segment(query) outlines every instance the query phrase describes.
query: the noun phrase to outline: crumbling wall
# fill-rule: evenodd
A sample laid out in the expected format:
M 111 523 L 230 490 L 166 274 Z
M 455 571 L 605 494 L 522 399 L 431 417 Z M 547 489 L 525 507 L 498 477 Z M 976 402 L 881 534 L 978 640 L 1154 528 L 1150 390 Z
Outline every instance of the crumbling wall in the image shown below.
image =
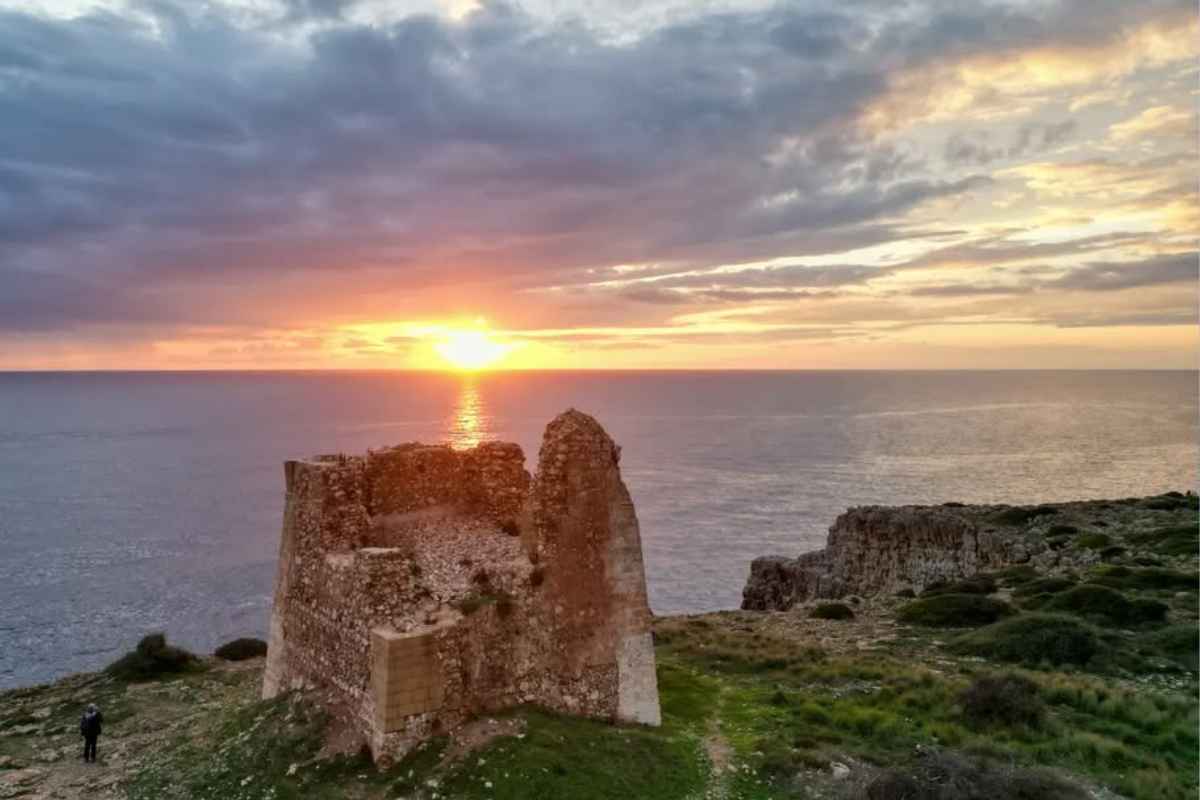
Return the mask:
M 523 452 L 516 444 L 487 443 L 468 450 L 412 444 L 370 452 L 364 457 L 329 457 L 286 463 L 287 497 L 263 694 L 268 697 L 292 688 L 322 688 L 361 731 L 378 757 L 397 758 L 427 736 L 451 729 L 475 715 L 526 702 L 593 717 L 658 724 L 659 712 L 639 530 L 631 499 L 619 473 L 619 449 L 594 419 L 572 409 L 552 421 L 545 432 L 536 479 L 525 472 Z

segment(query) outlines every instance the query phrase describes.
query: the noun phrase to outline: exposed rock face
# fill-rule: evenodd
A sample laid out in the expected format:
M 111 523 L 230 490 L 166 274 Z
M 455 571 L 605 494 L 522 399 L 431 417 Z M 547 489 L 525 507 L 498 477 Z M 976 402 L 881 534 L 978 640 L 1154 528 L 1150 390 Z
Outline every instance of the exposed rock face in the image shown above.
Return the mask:
M 934 582 L 970 576 L 980 571 L 1023 562 L 1046 549 L 1040 538 L 1018 529 L 992 523 L 993 515 L 1006 507 L 986 506 L 871 506 L 853 508 L 839 516 L 830 530 L 826 548 L 794 558 L 771 556 L 754 559 L 743 595 L 743 610 L 783 610 L 810 599 L 832 599 L 854 594 L 864 596 L 910 588 L 918 592 Z
M 517 444 L 487 443 L 465 451 L 411 443 L 357 457 L 335 456 L 286 463 L 287 499 L 263 692 L 265 698 L 293 688 L 324 688 L 336 708 L 362 733 L 377 758 L 398 758 L 429 735 L 451 729 L 473 716 L 525 702 L 603 719 L 659 724 L 660 715 L 639 529 L 633 506 L 619 473 L 619 449 L 595 419 L 570 409 L 547 426 L 537 475 L 531 479 Z

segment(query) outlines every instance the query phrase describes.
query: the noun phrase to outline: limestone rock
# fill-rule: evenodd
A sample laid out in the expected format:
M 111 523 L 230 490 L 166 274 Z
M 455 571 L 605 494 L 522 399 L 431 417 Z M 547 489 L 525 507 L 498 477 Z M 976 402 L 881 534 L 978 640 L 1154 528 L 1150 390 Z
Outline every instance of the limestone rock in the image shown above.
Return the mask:
M 870 506 L 850 508 L 830 526 L 826 549 L 791 558 L 768 555 L 754 560 L 743 593 L 743 610 L 786 610 L 798 603 L 814 599 L 837 599 L 851 594 L 867 596 L 910 588 L 918 591 L 935 582 L 969 576 L 988 569 L 1026 562 L 1045 551 L 1045 546 L 1018 529 L 992 525 L 989 521 L 997 506 Z

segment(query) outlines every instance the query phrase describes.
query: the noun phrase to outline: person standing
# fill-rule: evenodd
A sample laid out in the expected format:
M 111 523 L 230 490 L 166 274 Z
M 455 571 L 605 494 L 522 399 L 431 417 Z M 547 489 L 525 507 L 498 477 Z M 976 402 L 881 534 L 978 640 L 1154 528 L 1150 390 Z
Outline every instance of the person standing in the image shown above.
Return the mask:
M 102 728 L 102 715 L 98 708 L 95 704 L 89 704 L 81 719 L 80 726 L 80 731 L 84 741 L 84 761 L 95 763 L 96 759 L 97 742 Z

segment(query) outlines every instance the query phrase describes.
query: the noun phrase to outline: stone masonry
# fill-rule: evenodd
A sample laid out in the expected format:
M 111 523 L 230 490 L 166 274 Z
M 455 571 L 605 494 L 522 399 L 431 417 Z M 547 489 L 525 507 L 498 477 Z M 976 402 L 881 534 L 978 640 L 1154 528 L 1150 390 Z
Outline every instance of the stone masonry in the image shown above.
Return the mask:
M 321 689 L 333 708 L 361 733 L 377 759 L 397 759 L 427 737 L 451 730 L 474 716 L 525 703 L 596 718 L 658 725 L 660 714 L 638 521 L 619 470 L 620 449 L 593 418 L 572 409 L 555 418 L 545 430 L 536 477 L 525 471 L 523 452 L 516 444 L 491 442 L 466 450 L 412 443 L 355 456 L 324 456 L 285 463 L 287 493 L 263 694 L 267 698 L 292 689 Z

